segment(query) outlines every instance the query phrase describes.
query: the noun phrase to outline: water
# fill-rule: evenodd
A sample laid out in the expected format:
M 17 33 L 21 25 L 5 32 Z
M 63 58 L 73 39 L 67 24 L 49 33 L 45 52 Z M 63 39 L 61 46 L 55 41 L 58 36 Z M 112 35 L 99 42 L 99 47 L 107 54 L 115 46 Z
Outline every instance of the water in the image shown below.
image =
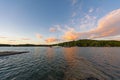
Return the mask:
M 29 53 L 19 54 L 7 56 L 1 56 L 0 59 L 0 80 L 90 80 L 94 77 L 95 78 L 97 78 L 92 80 L 97 80 L 97 79 L 102 80 L 120 80 L 120 48 L 115 47 L 110 48 L 106 47 L 86 47 L 88 48 L 82 47 L 63 48 L 61 47 L 57 48 L 35 47 L 0 47 L 0 51 L 30 51 Z

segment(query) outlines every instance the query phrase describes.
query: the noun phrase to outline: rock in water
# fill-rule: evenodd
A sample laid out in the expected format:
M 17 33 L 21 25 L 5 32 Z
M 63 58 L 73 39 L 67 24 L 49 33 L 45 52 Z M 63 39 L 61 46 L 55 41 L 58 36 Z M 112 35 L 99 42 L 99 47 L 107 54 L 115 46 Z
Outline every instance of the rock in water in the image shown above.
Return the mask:
M 2 51 L 1 53 L 0 51 L 0 56 L 2 56 L 13 55 L 17 54 L 28 53 L 30 51 Z

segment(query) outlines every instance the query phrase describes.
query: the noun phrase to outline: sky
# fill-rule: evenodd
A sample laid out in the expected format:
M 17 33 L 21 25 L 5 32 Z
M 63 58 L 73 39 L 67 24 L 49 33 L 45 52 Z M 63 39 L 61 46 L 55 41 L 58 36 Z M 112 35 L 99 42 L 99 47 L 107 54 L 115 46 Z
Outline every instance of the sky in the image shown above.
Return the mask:
M 67 41 L 83 39 L 108 40 L 120 40 L 120 0 L 114 0 L 116 1 L 110 0 L 0 0 L 0 44 L 50 44 Z

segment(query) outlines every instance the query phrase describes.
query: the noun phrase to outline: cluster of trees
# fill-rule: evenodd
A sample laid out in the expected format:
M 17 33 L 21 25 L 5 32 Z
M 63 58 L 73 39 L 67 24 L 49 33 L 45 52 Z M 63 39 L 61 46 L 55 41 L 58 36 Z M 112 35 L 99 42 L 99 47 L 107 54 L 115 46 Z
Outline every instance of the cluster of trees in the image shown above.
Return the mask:
M 65 43 L 55 44 L 57 45 L 65 47 L 71 47 L 75 46 L 82 47 L 120 47 L 120 41 L 108 40 L 77 40 L 77 41 L 63 42 Z

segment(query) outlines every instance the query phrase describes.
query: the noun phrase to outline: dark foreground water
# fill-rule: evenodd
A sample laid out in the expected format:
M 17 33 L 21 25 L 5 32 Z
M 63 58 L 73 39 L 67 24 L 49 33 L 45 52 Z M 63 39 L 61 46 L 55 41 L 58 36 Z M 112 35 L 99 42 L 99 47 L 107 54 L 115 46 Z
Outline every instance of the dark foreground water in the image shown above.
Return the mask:
M 86 48 L 84 47 L 63 48 L 62 47 L 56 48 L 34 47 L 11 47 L 0 47 L 0 51 L 30 51 L 29 53 L 19 54 L 7 56 L 0 56 L 0 80 L 120 80 L 120 48 L 115 47 L 113 48 L 103 47 L 99 48 L 91 47 Z

